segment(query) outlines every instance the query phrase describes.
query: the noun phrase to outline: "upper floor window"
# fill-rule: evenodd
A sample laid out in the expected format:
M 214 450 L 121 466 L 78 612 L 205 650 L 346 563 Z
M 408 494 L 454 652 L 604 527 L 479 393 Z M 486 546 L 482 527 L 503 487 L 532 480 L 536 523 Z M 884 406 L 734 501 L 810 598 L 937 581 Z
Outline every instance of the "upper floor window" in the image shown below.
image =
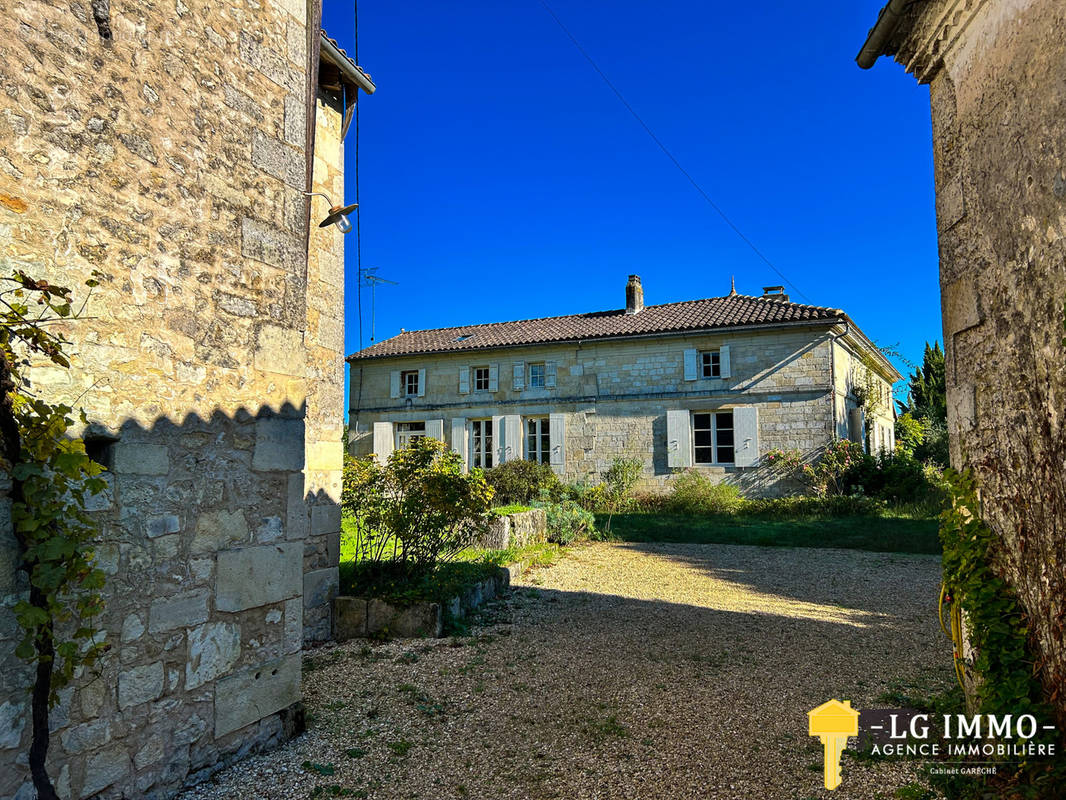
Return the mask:
M 543 463 L 550 463 L 551 447 L 549 417 L 531 418 L 526 420 L 526 459 L 532 461 Z
M 488 366 L 482 366 L 473 368 L 474 378 L 474 391 L 489 391 L 490 387 L 490 370 Z
M 721 377 L 721 352 L 717 350 L 700 351 L 700 374 L 702 378 L 716 378 Z
M 546 379 L 547 371 L 545 362 L 529 363 L 529 388 L 546 388 Z
M 410 446 L 414 441 L 425 436 L 426 428 L 424 420 L 423 422 L 402 422 L 396 423 L 395 432 L 395 445 L 396 449 L 403 449 Z
M 735 463 L 734 450 L 734 424 L 732 410 L 712 413 L 697 413 L 692 416 L 694 456 L 693 462 L 697 464 L 731 464 Z
M 419 393 L 419 370 L 401 371 L 401 386 L 403 394 L 407 396 L 417 396 Z

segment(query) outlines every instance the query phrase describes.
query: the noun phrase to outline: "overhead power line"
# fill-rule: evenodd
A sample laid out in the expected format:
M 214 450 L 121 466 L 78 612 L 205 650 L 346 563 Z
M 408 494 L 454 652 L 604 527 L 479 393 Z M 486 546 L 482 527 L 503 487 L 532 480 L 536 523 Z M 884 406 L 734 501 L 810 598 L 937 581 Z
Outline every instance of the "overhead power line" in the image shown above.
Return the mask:
M 577 49 L 654 142 L 681 173 L 719 216 L 753 252 L 802 298 L 810 302 L 809 298 L 771 262 L 728 216 L 691 175 L 630 104 L 620 91 L 562 21 L 545 0 L 541 0 L 542 5 Z

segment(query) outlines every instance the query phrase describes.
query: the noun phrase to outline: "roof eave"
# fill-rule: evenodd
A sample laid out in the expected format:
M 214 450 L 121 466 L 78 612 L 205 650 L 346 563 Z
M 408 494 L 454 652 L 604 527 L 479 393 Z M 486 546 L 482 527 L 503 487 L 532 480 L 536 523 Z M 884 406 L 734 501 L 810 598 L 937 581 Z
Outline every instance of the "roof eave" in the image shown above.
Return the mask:
M 351 363 L 421 356 L 434 356 L 467 353 L 480 353 L 521 348 L 579 344 L 587 342 L 594 342 L 671 337 L 758 330 L 767 330 L 785 327 L 830 326 L 848 321 L 847 314 L 821 319 L 798 320 L 750 325 L 700 328 L 632 334 L 610 335 L 592 337 L 546 340 L 532 342 L 448 350 L 425 350 L 377 355 L 361 356 L 357 353 L 346 356 L 346 362 Z
M 871 29 L 856 59 L 858 66 L 863 69 L 870 69 L 881 55 L 887 55 L 886 44 L 890 41 L 903 19 L 905 9 L 915 0 L 891 0 L 881 9 L 877 21 Z
M 376 86 L 364 72 L 349 58 L 340 51 L 326 35 L 321 34 L 321 56 L 337 67 L 343 78 L 352 83 L 369 95 L 375 92 Z

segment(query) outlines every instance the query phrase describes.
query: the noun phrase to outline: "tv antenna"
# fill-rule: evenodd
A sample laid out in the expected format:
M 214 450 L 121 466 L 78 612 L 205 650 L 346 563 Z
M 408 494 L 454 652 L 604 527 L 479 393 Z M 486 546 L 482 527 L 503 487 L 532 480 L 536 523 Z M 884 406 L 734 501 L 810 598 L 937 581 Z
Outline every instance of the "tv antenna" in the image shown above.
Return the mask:
M 382 278 L 376 274 L 378 267 L 366 267 L 361 270 L 362 285 L 369 285 L 371 288 L 371 334 L 370 341 L 375 342 L 375 324 L 376 314 L 375 310 L 376 302 L 376 287 L 378 284 L 399 285 L 398 282 Z

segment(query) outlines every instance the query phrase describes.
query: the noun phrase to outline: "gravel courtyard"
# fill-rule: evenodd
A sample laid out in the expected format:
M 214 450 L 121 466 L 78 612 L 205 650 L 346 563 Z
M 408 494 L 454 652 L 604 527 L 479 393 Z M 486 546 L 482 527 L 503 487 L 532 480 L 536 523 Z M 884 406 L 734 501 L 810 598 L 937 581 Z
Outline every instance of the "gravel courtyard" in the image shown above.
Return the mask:
M 304 694 L 310 718 L 308 733 L 272 753 L 242 761 L 181 796 L 184 800 L 311 797 L 430 798 L 615 798 L 632 800 L 710 798 L 889 798 L 915 775 L 915 765 L 845 759 L 842 786 L 833 793 L 822 788 L 822 746 L 806 732 L 806 711 L 833 697 L 851 700 L 855 708 L 882 706 L 877 696 L 902 685 L 930 692 L 951 686 L 950 649 L 935 621 L 940 562 L 934 557 L 832 550 L 703 545 L 597 543 L 575 549 L 557 565 L 525 574 L 509 598 L 496 604 L 461 638 L 368 645 L 359 640 L 305 654 Z

